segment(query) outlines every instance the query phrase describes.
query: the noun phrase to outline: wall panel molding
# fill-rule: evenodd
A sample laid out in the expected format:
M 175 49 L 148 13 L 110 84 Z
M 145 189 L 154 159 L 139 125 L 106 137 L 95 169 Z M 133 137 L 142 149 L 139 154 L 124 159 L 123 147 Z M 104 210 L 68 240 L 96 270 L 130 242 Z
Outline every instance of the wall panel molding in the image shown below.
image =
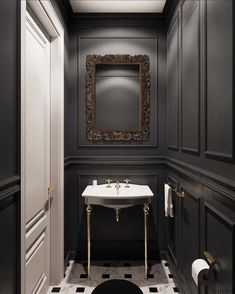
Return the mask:
M 21 76 L 21 54 L 20 50 L 21 46 L 21 40 L 20 36 L 21 26 L 21 1 L 12 0 L 10 1 L 0 1 L 0 34 L 1 50 L 0 58 L 1 70 L 0 89 L 1 93 L 0 104 L 0 115 L 1 119 L 0 130 L 0 136 L 1 140 L 0 149 L 0 230 L 2 236 L 0 246 L 0 271 L 1 275 L 0 280 L 0 292 L 5 293 L 19 293 L 20 283 L 20 200 L 21 196 L 20 191 L 20 131 L 21 128 L 20 119 L 21 90 L 20 92 Z
M 191 153 L 196 155 L 200 155 L 200 61 L 200 20 L 199 15 L 200 5 L 200 1 L 191 1 L 183 0 L 181 7 L 181 20 L 180 24 L 181 28 L 181 44 L 180 48 L 181 62 L 181 81 L 180 85 L 181 89 L 180 110 L 180 126 L 181 130 L 180 149 L 184 152 Z
M 5 200 L 5 199 L 14 195 L 18 192 L 20 191 L 20 187 L 19 185 L 16 185 L 12 186 L 3 190 L 0 191 L 0 201 Z
M 178 150 L 179 140 L 179 108 L 180 72 L 179 68 L 180 62 L 180 56 L 179 52 L 180 52 L 179 17 L 179 13 L 177 13 L 173 20 L 167 33 L 167 77 L 168 81 L 167 86 L 167 99 L 168 97 L 167 104 L 167 141 L 168 149 Z
M 206 0 L 204 4 L 205 14 L 205 34 L 204 38 L 205 62 L 206 81 L 205 88 L 205 99 L 204 103 L 205 107 L 205 147 L 204 154 L 218 160 L 230 160 L 234 159 L 235 147 L 234 140 L 234 104 L 233 100 L 234 92 L 234 77 L 233 73 L 234 61 L 234 50 L 233 46 L 234 40 L 234 33 L 233 26 L 235 14 L 235 6 L 232 0 L 224 1 L 210 1 Z M 218 83 L 213 82 L 218 80 Z M 218 23 L 218 17 L 220 20 Z
M 204 249 L 210 252 L 217 260 L 218 264 L 216 268 L 216 275 L 217 279 L 214 283 L 210 293 L 214 293 L 218 291 L 225 291 L 233 293 L 235 289 L 234 279 L 235 273 L 235 261 L 234 257 L 235 239 L 235 221 L 226 216 L 222 212 L 206 201 L 205 201 L 203 206 L 204 210 Z
M 166 159 L 162 156 L 71 156 L 65 158 L 65 167 L 72 165 L 123 165 L 147 165 L 164 164 Z
M 180 265 L 181 277 L 184 283 L 193 293 L 197 289 L 195 284 L 191 276 L 191 266 L 192 262 L 191 258 L 196 259 L 200 256 L 201 244 L 201 228 L 200 219 L 201 199 L 201 195 L 197 195 L 184 186 L 186 185 L 180 185 L 180 190 L 184 192 L 184 198 L 182 198 L 181 218 L 180 235 L 181 237 L 179 246 L 180 256 Z M 191 234 L 192 230 L 195 233 Z
M 0 180 L 0 191 L 5 189 L 11 186 L 13 186 L 17 184 L 20 184 L 20 176 L 16 175 L 13 176 L 2 180 Z
M 166 165 L 171 168 L 178 171 L 191 178 L 209 187 L 217 190 L 221 192 L 222 191 L 226 196 L 227 197 L 231 199 L 235 199 L 234 190 L 235 192 L 235 181 L 229 179 L 213 173 L 199 167 L 194 166 L 189 164 L 182 161 L 167 157 L 166 158 Z
M 176 159 L 170 157 L 158 156 L 120 156 L 70 156 L 65 158 L 65 168 L 68 169 L 73 166 L 85 165 L 86 166 L 111 165 L 124 166 L 131 165 L 135 166 L 138 165 L 142 166 L 155 165 L 164 168 L 168 167 L 177 170 L 182 173 L 194 179 L 199 182 L 215 188 L 224 190 L 224 188 L 232 192 L 227 194 L 233 199 L 235 197 L 233 193 L 235 190 L 235 181 L 229 179 L 221 176 L 217 174 L 212 173 L 206 170 Z
M 159 134 L 158 119 L 159 112 L 158 107 L 158 101 L 159 85 L 154 86 L 153 80 L 159 80 L 158 51 L 158 36 L 151 33 L 150 35 L 141 33 L 133 37 L 132 35 L 120 30 L 120 33 L 113 35 L 108 31 L 106 33 L 97 31 L 94 35 L 77 35 L 77 72 L 79 79 L 77 82 L 78 86 L 77 101 L 78 108 L 77 127 L 77 148 L 87 149 L 116 148 L 138 148 L 136 149 L 144 148 L 153 149 L 158 148 L 158 138 Z M 85 70 L 83 67 L 85 62 L 80 53 L 84 51 L 87 48 L 81 46 L 83 41 L 97 42 L 98 49 L 102 40 L 110 42 L 109 45 L 114 41 L 119 40 L 125 42 L 122 44 L 134 52 L 135 50 L 129 46 L 128 41 L 132 41 L 139 42 L 139 46 L 143 40 L 143 42 L 148 42 L 146 41 L 154 42 L 154 53 L 151 52 L 151 57 L 146 51 L 145 46 L 141 51 L 137 50 L 136 53 L 132 53 L 132 55 L 139 54 L 145 54 L 149 56 L 150 60 L 150 86 L 151 84 L 150 93 L 150 136 L 149 140 L 138 143 L 134 142 L 129 143 L 117 142 L 113 143 L 107 142 L 108 143 L 98 142 L 89 142 L 86 137 L 85 131 L 86 127 L 86 121 L 84 116 L 85 110 L 84 101 L 85 93 L 83 93 L 84 88 L 79 81 L 83 81 L 82 74 Z M 90 48 L 89 54 L 92 52 L 102 55 L 100 51 L 96 52 L 94 48 Z M 111 52 L 109 49 L 109 54 L 119 52 L 113 47 Z M 104 51 L 103 55 L 108 53 Z M 126 51 L 128 54 L 130 51 Z
M 179 203 L 179 199 L 172 191 L 173 196 L 172 197 L 173 201 L 174 213 L 174 218 L 168 218 L 167 225 L 168 225 L 167 232 L 167 247 L 170 254 L 176 266 L 179 266 L 179 248 L 178 244 L 179 240 L 179 219 L 176 217 L 179 215 L 180 207 Z M 177 179 L 171 175 L 167 175 L 167 182 L 170 186 L 178 191 L 178 189 L 179 183 Z

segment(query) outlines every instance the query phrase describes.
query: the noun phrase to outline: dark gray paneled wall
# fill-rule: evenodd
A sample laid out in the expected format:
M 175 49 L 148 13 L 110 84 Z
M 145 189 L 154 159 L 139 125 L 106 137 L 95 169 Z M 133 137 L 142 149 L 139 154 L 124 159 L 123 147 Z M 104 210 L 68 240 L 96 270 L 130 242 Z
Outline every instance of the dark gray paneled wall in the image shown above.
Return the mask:
M 78 74 L 79 78 L 78 83 L 78 111 L 79 109 L 78 118 L 79 131 L 77 135 L 78 137 L 78 148 L 82 147 L 99 148 L 100 146 L 105 147 L 107 146 L 107 142 L 98 144 L 87 140 L 86 135 L 85 98 L 85 88 L 86 62 L 86 56 L 90 54 L 106 55 L 107 54 L 121 54 L 140 55 L 140 54 L 149 56 L 150 62 L 150 72 L 151 86 L 150 90 L 151 100 L 150 123 L 150 129 L 151 129 L 149 141 L 141 143 L 135 143 L 123 144 L 122 142 L 113 144 L 110 148 L 120 146 L 124 147 L 127 145 L 137 146 L 137 148 L 144 146 L 152 146 L 152 148 L 157 147 L 157 141 L 158 133 L 154 131 L 157 127 L 158 112 L 157 105 L 157 85 L 155 81 L 157 80 L 158 59 L 157 54 L 158 42 L 157 35 L 148 31 L 138 31 L 134 29 L 118 28 L 112 28 L 112 30 L 104 30 L 94 29 L 91 31 L 80 31 L 78 37 Z M 130 117 L 135 121 L 136 112 L 134 109 L 133 112 L 119 112 L 119 116 L 124 120 L 128 121 Z M 105 128 L 109 127 L 108 120 Z M 120 150 L 116 153 L 119 154 Z M 104 107 L 103 106 L 105 112 L 105 105 Z
M 70 40 L 71 44 L 70 55 L 70 76 L 71 90 L 69 111 L 70 115 L 69 120 L 69 127 L 67 131 L 69 135 L 68 147 L 70 156 L 88 156 L 111 155 L 122 156 L 131 155 L 153 155 L 165 153 L 165 119 L 166 114 L 165 110 L 166 102 L 166 82 L 165 55 L 166 53 L 164 31 L 164 23 L 159 21 L 158 29 L 135 27 L 119 27 L 110 25 L 110 27 L 83 29 L 74 29 Z M 85 80 L 86 68 L 85 60 L 87 54 L 146 54 L 150 57 L 151 91 L 151 122 L 150 120 L 151 134 L 149 142 L 124 144 L 122 143 L 97 143 L 91 142 L 86 139 L 85 100 Z
M 19 138 L 20 126 L 19 122 L 20 104 L 20 45 L 19 41 L 20 31 L 20 19 L 19 15 L 20 9 L 20 1 L 14 0 L 9 1 L 0 1 L 0 69 L 0 90 L 1 94 L 0 103 L 0 193 L 0 229 L 2 238 L 0 244 L 0 292 L 8 294 L 18 293 L 20 277 L 19 273 L 20 239 L 19 233 L 20 231 L 20 220 L 19 216 L 20 202 L 20 176 L 19 161 L 20 147 Z
M 178 150 L 178 142 L 179 110 L 179 52 L 179 18 L 177 14 L 169 29 L 167 36 L 167 71 L 168 75 L 167 86 L 167 118 L 168 116 L 167 125 L 167 132 L 168 148 L 175 150 Z
M 181 67 L 182 65 L 181 94 L 181 150 L 187 152 L 198 153 L 200 150 L 200 41 L 200 29 L 199 14 L 200 16 L 199 3 L 196 1 L 184 1 L 182 6 L 181 25 Z
M 234 62 L 233 57 L 233 43 L 234 45 L 233 32 L 234 29 L 233 24 L 234 10 L 233 8 L 234 4 L 232 0 L 224 1 L 210 1 L 205 1 L 206 25 L 205 31 L 206 35 L 205 45 L 206 49 L 205 64 L 206 71 L 205 73 L 206 77 L 205 112 L 205 153 L 217 157 L 234 159 L 234 124 L 233 115 L 234 117 L 234 93 L 233 84 L 234 80 L 233 71 Z
M 179 2 L 170 22 L 167 38 L 168 48 L 168 118 L 168 157 L 200 168 L 228 179 L 235 180 L 234 153 L 234 79 L 233 74 L 234 58 L 234 50 L 233 46 L 234 34 L 233 26 L 234 20 L 234 4 L 232 0 L 225 1 L 215 0 L 192 1 L 186 0 Z M 179 143 L 179 149 L 172 150 L 172 145 L 176 147 L 177 139 Z M 177 124 L 177 115 L 179 111 L 179 123 Z M 179 46 L 175 44 L 179 39 Z M 176 96 L 179 91 L 179 100 Z M 174 121 L 175 127 L 171 127 Z M 174 66 L 178 67 L 172 70 Z
M 10 1 L 8 2 L 1 2 L 1 30 L 0 35 L 2 42 L 0 50 L 1 62 L 1 76 L 0 80 L 1 96 L 1 106 L 0 111 L 1 123 L 1 127 L 0 131 L 2 152 L 0 154 L 0 163 L 1 161 L 0 176 L 2 180 L 16 174 L 17 169 L 16 160 L 16 147 L 15 143 L 16 139 L 16 99 L 15 100 L 16 92 L 16 68 L 15 64 L 16 60 L 16 44 L 17 40 L 16 31 L 16 5 L 15 1 Z
M 175 217 L 167 222 L 167 243 L 168 253 L 179 282 L 182 287 L 181 291 L 187 293 L 234 293 L 235 267 L 234 253 L 235 227 L 235 193 L 234 138 L 234 79 L 233 75 L 234 61 L 234 5 L 233 1 L 208 0 L 196 1 L 185 0 L 179 2 L 169 24 L 168 37 L 168 64 L 171 65 L 172 55 L 179 59 L 177 63 L 179 72 L 178 86 L 173 85 L 169 82 L 175 78 L 177 70 L 168 71 L 168 125 L 168 135 L 178 133 L 179 149 L 169 147 L 167 160 L 168 170 L 168 181 L 180 191 L 184 191 L 184 197 L 179 197 L 173 192 L 173 199 L 175 211 Z M 216 275 L 216 280 L 208 284 L 208 287 L 196 287 L 190 273 L 192 262 L 198 258 L 205 258 L 203 254 L 204 249 L 208 251 L 216 258 L 218 263 L 215 269 Z M 174 102 L 179 110 L 179 124 L 172 130 L 170 125 L 175 109 L 171 108 L 172 100 L 172 94 L 177 87 L 179 88 L 179 100 L 175 98 Z M 177 19 L 179 23 L 173 37 L 171 28 L 175 24 Z M 175 44 L 175 40 L 179 38 L 179 48 Z
M 179 197 L 173 191 L 174 218 L 167 219 L 167 247 L 171 264 L 178 278 L 178 282 L 182 293 L 193 294 L 204 293 L 217 293 L 221 292 L 234 293 L 235 261 L 234 262 L 235 222 L 235 201 L 234 192 L 213 182 L 208 181 L 206 178 L 198 178 L 194 171 L 190 172 L 184 168 L 180 169 L 176 165 L 168 168 L 168 182 L 179 191 L 184 191 L 184 197 Z M 208 285 L 206 290 L 205 286 L 197 287 L 191 276 L 191 266 L 193 261 L 198 258 L 205 258 L 203 253 L 205 250 L 210 252 L 217 260 L 217 264 L 215 268 L 215 281 L 211 281 Z
M 127 175 L 134 182 L 144 182 L 149 184 L 158 196 L 154 205 L 152 224 L 153 229 L 151 239 L 156 241 L 156 246 L 152 251 L 155 258 L 165 246 L 165 232 L 163 210 L 162 185 L 164 181 L 164 172 L 159 170 L 161 161 L 152 163 L 153 156 L 166 154 L 166 39 L 165 26 L 163 21 L 155 19 L 154 26 L 141 26 L 137 18 L 133 20 L 135 26 L 130 19 L 128 26 L 114 24 L 108 19 L 102 27 L 91 26 L 86 28 L 72 27 L 70 35 L 70 72 L 69 76 L 70 82 L 70 94 L 68 98 L 68 127 L 65 131 L 68 139 L 66 149 L 69 150 L 69 155 L 66 159 L 66 184 L 65 203 L 67 211 L 65 211 L 67 244 L 68 251 L 77 251 L 79 259 L 85 257 L 84 248 L 85 228 L 84 202 L 81 197 L 81 193 L 85 186 L 90 183 L 94 177 L 98 178 L 99 183 L 103 183 L 107 177 L 123 180 Z M 86 54 L 145 54 L 149 56 L 150 60 L 151 90 L 151 123 L 151 135 L 149 141 L 137 143 L 99 143 L 91 142 L 86 139 L 85 94 Z M 98 227 L 102 227 L 102 232 L 94 233 L 94 258 L 100 258 L 101 248 L 106 248 L 103 252 L 107 252 L 107 258 L 119 257 L 126 252 L 128 256 L 138 257 L 139 248 L 143 245 L 142 230 L 134 220 L 142 217 L 137 207 L 123 212 L 123 218 L 124 222 L 119 225 L 113 224 L 113 211 L 102 208 L 96 208 L 94 213 L 95 223 Z M 124 234 L 125 224 L 129 226 L 132 234 Z M 105 224 L 109 221 L 112 229 L 110 235 L 110 228 Z M 111 243 L 110 251 L 106 246 Z M 119 23 L 122 24 L 122 18 Z

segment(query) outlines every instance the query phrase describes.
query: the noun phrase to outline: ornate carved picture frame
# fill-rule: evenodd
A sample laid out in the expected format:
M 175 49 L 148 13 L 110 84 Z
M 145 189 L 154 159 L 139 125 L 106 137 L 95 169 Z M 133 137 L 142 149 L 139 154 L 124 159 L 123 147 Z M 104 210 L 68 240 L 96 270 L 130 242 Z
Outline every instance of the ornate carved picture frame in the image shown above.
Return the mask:
M 150 75 L 149 71 L 150 67 L 149 57 L 145 55 L 103 55 L 105 56 L 97 55 L 87 55 L 86 60 L 86 81 L 85 88 L 86 110 L 86 129 L 87 139 L 90 141 L 118 142 L 145 141 L 149 140 L 150 132 Z M 140 130 L 100 130 L 96 128 L 96 66 L 99 65 L 123 65 L 139 65 L 140 79 Z

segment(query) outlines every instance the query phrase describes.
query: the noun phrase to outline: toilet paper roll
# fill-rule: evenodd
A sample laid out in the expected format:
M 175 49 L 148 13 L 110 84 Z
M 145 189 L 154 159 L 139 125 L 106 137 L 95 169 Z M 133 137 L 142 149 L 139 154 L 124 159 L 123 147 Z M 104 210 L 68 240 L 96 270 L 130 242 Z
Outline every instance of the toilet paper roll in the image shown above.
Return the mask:
M 205 273 L 209 268 L 209 266 L 207 262 L 203 259 L 196 259 L 192 264 L 192 277 L 198 287 L 199 283 L 203 280 L 203 277 Z

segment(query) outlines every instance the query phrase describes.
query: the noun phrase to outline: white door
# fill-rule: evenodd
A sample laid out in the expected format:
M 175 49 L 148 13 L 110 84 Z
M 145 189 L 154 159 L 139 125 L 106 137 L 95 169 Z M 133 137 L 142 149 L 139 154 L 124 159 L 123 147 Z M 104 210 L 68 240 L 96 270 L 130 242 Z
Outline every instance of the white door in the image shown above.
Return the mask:
M 50 219 L 49 214 L 50 205 L 48 188 L 50 187 L 50 43 L 31 17 L 27 13 L 26 22 L 26 87 L 25 136 L 25 204 L 26 248 L 25 256 L 26 287 L 26 294 L 37 293 L 46 293 L 50 282 L 49 271 L 50 251 Z

